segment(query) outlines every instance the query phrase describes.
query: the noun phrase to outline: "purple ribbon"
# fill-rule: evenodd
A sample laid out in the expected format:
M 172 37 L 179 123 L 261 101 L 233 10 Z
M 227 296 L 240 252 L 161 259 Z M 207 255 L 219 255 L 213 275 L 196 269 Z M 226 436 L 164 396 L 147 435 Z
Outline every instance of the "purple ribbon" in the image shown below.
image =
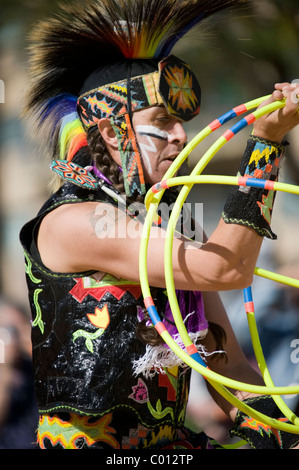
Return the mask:
M 177 299 L 182 318 L 185 324 L 185 326 L 189 334 L 201 332 L 208 328 L 208 322 L 205 316 L 203 300 L 201 292 L 195 291 L 176 290 Z M 173 337 L 179 333 L 175 324 L 170 305 L 168 300 L 166 305 L 164 314 L 161 320 L 164 325 L 171 336 Z M 145 318 L 141 307 L 138 311 L 138 318 L 140 322 Z M 151 321 L 147 324 L 150 325 Z
M 196 291 L 192 291 L 176 290 L 176 292 L 179 308 L 182 316 L 183 322 L 189 314 L 189 316 L 186 322 L 185 321 L 185 326 L 189 334 L 192 333 L 196 333 L 204 330 L 208 328 L 208 323 L 206 319 L 204 309 L 203 298 L 201 292 Z M 163 322 L 171 336 L 173 336 L 178 333 L 177 329 L 175 325 L 171 309 L 168 300 L 165 310 L 164 315 Z
M 111 181 L 101 172 L 97 169 L 96 165 L 94 163 L 93 169 L 92 167 L 94 174 L 107 183 L 107 184 L 112 185 Z

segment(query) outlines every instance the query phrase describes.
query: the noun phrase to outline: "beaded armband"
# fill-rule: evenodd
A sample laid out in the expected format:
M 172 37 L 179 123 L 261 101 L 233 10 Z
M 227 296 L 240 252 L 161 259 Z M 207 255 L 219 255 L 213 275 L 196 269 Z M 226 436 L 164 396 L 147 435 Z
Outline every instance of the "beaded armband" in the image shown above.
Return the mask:
M 248 416 L 246 414 L 239 410 L 236 417 L 234 425 L 230 432 L 231 437 L 237 436 L 247 441 L 248 444 L 254 449 L 290 449 L 299 444 L 299 435 L 278 430 L 260 422 L 255 419 Z M 271 396 L 260 396 L 243 400 L 247 405 L 259 412 L 274 419 L 284 422 L 289 422 L 281 412 L 274 401 Z
M 272 231 L 270 226 L 275 196 L 275 191 L 266 189 L 246 186 L 232 188 L 230 192 L 223 211 L 222 217 L 226 223 L 244 225 L 252 228 L 261 236 L 266 236 L 267 238 L 276 239 L 277 237 Z M 277 181 L 279 172 L 280 165 L 285 148 L 284 144 L 280 145 L 251 135 L 248 141 L 246 149 L 240 165 L 239 174 L 241 176 L 273 181 Z

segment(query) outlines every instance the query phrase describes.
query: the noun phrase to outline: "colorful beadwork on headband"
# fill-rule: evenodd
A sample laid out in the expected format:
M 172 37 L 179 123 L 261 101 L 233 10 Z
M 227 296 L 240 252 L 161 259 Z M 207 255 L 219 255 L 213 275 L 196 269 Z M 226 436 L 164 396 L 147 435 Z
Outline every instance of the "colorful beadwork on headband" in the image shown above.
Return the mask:
M 159 91 L 165 106 L 169 113 L 181 120 L 186 122 L 194 118 L 200 111 L 201 90 L 199 84 L 189 65 L 172 55 L 166 59 L 159 62 L 160 77 L 159 86 Z
M 164 104 L 170 114 L 184 121 L 188 121 L 196 116 L 200 110 L 200 87 L 196 78 L 188 65 L 175 56 L 170 56 L 159 63 L 159 72 L 155 72 L 141 76 L 131 78 L 130 83 L 131 102 L 132 112 L 152 106 Z M 127 80 L 123 80 L 118 82 L 106 85 L 93 90 L 79 97 L 78 102 L 78 109 L 80 117 L 86 129 L 94 125 L 102 118 L 109 118 L 112 116 L 120 116 L 128 112 L 127 105 L 128 97 Z
M 124 80 L 103 86 L 86 93 L 78 99 L 78 111 L 83 124 L 87 130 L 93 126 L 102 118 L 110 118 L 117 136 L 119 149 L 121 157 L 126 195 L 131 196 L 136 192 L 143 195 L 145 191 L 145 184 L 141 160 L 141 155 L 129 117 L 129 112 L 147 108 L 156 105 L 164 104 L 170 114 L 183 121 L 189 121 L 200 112 L 200 87 L 196 78 L 187 64 L 173 55 L 159 62 L 159 71 L 136 77 L 130 78 L 130 96 L 128 96 L 128 81 Z M 130 102 L 131 110 L 128 109 L 128 102 Z
M 128 93 L 127 90 L 127 81 L 123 80 L 115 83 L 105 85 L 89 92 L 78 98 L 78 108 L 79 114 L 85 128 L 87 129 L 95 125 L 101 118 L 109 118 L 113 116 L 121 116 L 127 112 Z M 159 75 L 158 71 L 144 76 L 135 77 L 130 79 L 131 87 L 131 101 L 132 111 L 136 111 L 150 106 L 163 104 L 162 98 L 158 94 L 157 86 Z

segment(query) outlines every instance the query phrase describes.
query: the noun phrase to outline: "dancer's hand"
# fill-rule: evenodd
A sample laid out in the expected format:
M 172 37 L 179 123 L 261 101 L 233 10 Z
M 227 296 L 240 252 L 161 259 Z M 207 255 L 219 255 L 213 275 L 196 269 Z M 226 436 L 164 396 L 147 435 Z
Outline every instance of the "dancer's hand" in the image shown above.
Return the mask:
M 285 107 L 262 117 L 255 122 L 253 134 L 257 136 L 274 142 L 281 143 L 284 139 L 287 133 L 289 132 L 299 124 L 299 83 L 279 83 L 275 85 L 275 89 L 270 98 L 262 103 L 259 107 L 262 107 L 275 101 L 286 100 Z

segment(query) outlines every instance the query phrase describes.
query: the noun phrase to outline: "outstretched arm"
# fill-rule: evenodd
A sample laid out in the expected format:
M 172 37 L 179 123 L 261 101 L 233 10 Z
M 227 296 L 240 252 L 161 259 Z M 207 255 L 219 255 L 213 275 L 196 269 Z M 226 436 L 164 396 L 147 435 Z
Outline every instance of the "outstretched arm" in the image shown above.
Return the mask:
M 139 278 L 139 249 L 142 231 L 141 225 L 120 211 L 91 202 L 91 203 L 63 206 L 46 216 L 41 226 L 38 238 L 38 245 L 44 264 L 54 271 L 75 272 L 93 269 L 106 272 L 138 282 Z M 175 239 L 173 245 L 173 265 L 174 279 L 178 289 L 213 291 L 244 288 L 251 284 L 253 273 L 263 238 L 247 226 L 225 223 L 221 219 L 216 229 L 207 242 L 202 245 L 193 245 L 192 249 L 188 248 L 183 240 Z M 289 84 L 276 85 L 276 89 L 269 101 L 286 98 L 286 107 L 260 119 L 255 123 L 254 132 L 258 137 L 271 139 L 278 143 L 283 139 L 285 134 L 299 124 L 298 103 L 293 102 L 299 91 Z M 150 285 L 164 287 L 164 235 L 161 229 L 153 228 L 148 248 L 148 273 Z M 107 208 L 109 215 L 107 230 L 99 236 L 96 227 L 101 225 L 101 218 Z M 109 225 L 109 219 L 112 223 L 112 229 Z M 55 238 L 55 246 L 51 242 Z

